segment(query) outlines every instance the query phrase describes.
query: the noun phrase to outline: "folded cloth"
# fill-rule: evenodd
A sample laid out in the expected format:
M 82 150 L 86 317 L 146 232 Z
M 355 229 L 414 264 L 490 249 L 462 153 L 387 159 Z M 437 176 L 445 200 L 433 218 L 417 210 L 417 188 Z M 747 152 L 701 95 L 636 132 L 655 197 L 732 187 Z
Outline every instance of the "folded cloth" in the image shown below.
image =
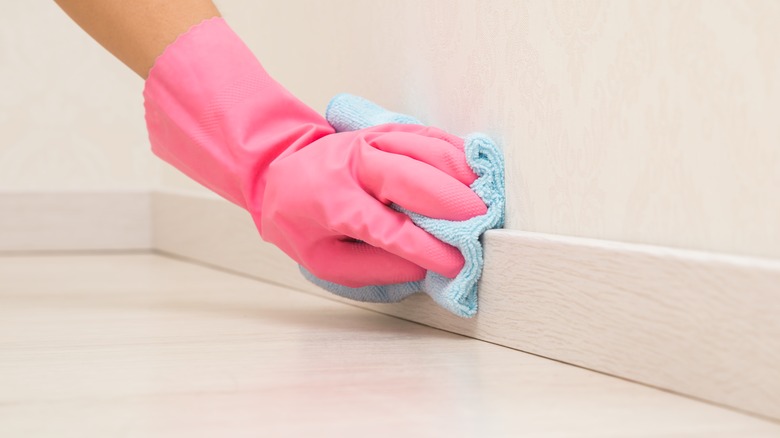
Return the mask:
M 461 317 L 473 317 L 477 310 L 477 284 L 481 274 L 484 261 L 480 237 L 486 230 L 503 227 L 505 212 L 504 160 L 500 149 L 487 135 L 475 132 L 465 138 L 465 151 L 467 162 L 478 177 L 470 187 L 488 205 L 487 213 L 464 221 L 452 221 L 430 218 L 405 209 L 395 204 L 391 204 L 392 208 L 409 216 L 415 224 L 439 239 L 458 248 L 466 260 L 461 271 L 453 280 L 428 270 L 424 280 L 413 282 L 352 288 L 319 279 L 301 266 L 300 270 L 307 279 L 326 290 L 338 295 L 358 301 L 388 303 L 400 301 L 416 292 L 425 292 L 440 306 Z M 413 117 L 389 111 L 363 98 L 347 94 L 339 94 L 332 99 L 326 111 L 326 119 L 338 132 L 351 131 L 388 123 L 423 124 Z

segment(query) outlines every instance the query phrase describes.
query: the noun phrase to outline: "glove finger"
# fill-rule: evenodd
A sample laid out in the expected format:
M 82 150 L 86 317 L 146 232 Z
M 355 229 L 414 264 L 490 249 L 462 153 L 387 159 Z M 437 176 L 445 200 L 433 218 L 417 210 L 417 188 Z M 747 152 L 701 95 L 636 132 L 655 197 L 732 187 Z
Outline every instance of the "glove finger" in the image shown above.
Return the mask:
M 330 217 L 328 226 L 337 233 L 359 240 L 407 260 L 427 270 L 431 270 L 449 278 L 454 278 L 461 270 L 465 262 L 464 258 L 458 249 L 439 240 L 414 224 L 408 216 L 394 210 L 380 202 L 367 193 L 358 190 L 352 198 L 352 202 L 343 205 L 338 214 Z
M 464 150 L 464 142 L 463 138 L 432 126 L 413 124 L 408 124 L 389 123 L 378 125 L 364 129 L 363 131 L 375 131 L 379 133 L 388 133 L 392 132 L 405 133 L 417 135 L 441 140 L 462 151 Z
M 335 238 L 323 241 L 316 247 L 316 251 L 329 256 L 317 259 L 313 265 L 307 268 L 319 278 L 349 287 L 361 287 L 371 285 L 383 285 L 423 280 L 426 270 L 410 261 L 364 242 L 339 240 Z
M 361 185 L 374 197 L 385 204 L 394 203 L 414 212 L 433 218 L 457 221 L 464 220 L 487 213 L 487 207 L 478 195 L 467 186 L 444 172 L 423 162 L 406 156 L 383 152 L 366 146 L 361 150 L 360 165 L 357 172 Z
M 433 130 L 433 128 L 416 126 L 420 133 L 390 131 L 367 134 L 365 138 L 373 147 L 383 151 L 407 156 L 426 163 L 452 176 L 465 185 L 471 185 L 477 177 L 468 164 L 462 148 L 463 140 L 439 130 Z M 460 148 L 449 141 L 460 142 Z M 443 136 L 448 136 L 450 140 L 439 138 Z

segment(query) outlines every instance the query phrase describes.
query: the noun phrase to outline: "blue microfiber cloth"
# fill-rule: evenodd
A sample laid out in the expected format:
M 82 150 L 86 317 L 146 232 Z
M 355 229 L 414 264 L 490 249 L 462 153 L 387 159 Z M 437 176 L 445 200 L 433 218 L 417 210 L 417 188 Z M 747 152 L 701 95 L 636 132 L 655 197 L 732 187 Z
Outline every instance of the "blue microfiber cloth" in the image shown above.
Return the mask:
M 487 214 L 464 221 L 451 221 L 431 218 L 406 210 L 393 203 L 391 207 L 409 216 L 415 224 L 439 239 L 458 248 L 465 258 L 465 265 L 456 278 L 450 279 L 429 270 L 424 280 L 413 282 L 352 288 L 319 279 L 301 266 L 300 270 L 306 278 L 315 284 L 335 294 L 358 301 L 387 303 L 400 301 L 414 293 L 425 292 L 440 306 L 461 317 L 473 317 L 477 310 L 477 284 L 483 268 L 483 249 L 479 238 L 488 229 L 503 227 L 505 212 L 504 161 L 501 149 L 485 134 L 475 133 L 465 137 L 465 154 L 469 165 L 478 177 L 470 187 L 484 201 L 488 208 Z M 363 98 L 347 94 L 341 94 L 333 97 L 326 110 L 327 121 L 339 132 L 356 130 L 387 123 L 423 124 L 416 119 L 407 115 L 391 112 Z

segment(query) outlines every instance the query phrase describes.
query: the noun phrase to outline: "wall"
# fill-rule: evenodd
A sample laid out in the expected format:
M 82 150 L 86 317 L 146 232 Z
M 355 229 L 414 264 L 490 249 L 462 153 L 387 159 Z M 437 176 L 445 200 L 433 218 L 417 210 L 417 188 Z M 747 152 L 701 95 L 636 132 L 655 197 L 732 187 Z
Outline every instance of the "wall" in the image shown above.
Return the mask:
M 53 1 L 37 2 L 4 2 L 0 21 L 0 107 L 0 191 L 40 191 L 147 190 L 155 184 L 158 161 L 149 150 L 143 119 L 141 92 L 143 81 L 91 39 L 60 10 Z
M 411 113 L 429 123 L 461 135 L 479 129 L 501 141 L 508 158 L 509 228 L 780 258 L 780 125 L 775 120 L 780 111 L 780 4 L 769 1 L 739 2 L 619 1 L 561 2 L 539 1 L 416 1 L 349 0 L 264 2 L 228 0 L 217 2 L 229 22 L 249 44 L 272 75 L 309 104 L 322 111 L 331 95 L 344 91 L 364 95 L 392 109 Z M 161 187 L 204 191 L 165 165 Z

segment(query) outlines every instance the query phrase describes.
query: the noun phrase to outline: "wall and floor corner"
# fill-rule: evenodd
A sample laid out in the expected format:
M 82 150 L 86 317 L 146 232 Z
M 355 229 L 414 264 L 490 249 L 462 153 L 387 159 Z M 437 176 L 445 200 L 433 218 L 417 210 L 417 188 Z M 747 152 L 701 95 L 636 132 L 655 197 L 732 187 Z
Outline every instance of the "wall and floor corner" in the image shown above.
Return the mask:
M 265 4 L 246 1 L 218 2 L 225 16 L 278 80 L 310 105 L 321 110 L 332 95 L 347 90 L 461 135 L 480 130 L 499 140 L 508 156 L 508 230 L 488 233 L 480 316 L 471 322 L 449 317 L 420 296 L 397 306 L 367 306 L 386 313 L 775 418 L 780 420 L 780 321 L 780 179 L 780 131 L 772 117 L 780 111 L 780 47 L 780 7 L 771 2 L 564 2 L 466 1 L 394 2 L 347 0 L 318 3 L 298 0 Z M 2 81 L 19 85 L 2 91 L 0 158 L 0 250 L 150 248 L 317 293 L 279 251 L 259 241 L 248 216 L 153 158 L 145 143 L 139 80 L 68 21 L 53 4 L 11 7 L 1 26 L 23 45 L 2 48 Z M 48 25 L 62 30 L 39 34 L 22 23 L 30 8 Z M 55 212 L 71 220 L 46 221 Z M 39 45 L 57 47 L 43 57 Z M 307 31 L 290 32 L 290 22 Z M 102 237 L 93 230 L 110 225 Z
M 73 23 L 54 2 L 38 2 L 34 4 L 9 3 L 4 6 L 0 21 L 3 43 L 0 53 L 0 150 L 0 249 L 105 249 L 148 248 L 150 243 L 149 192 L 156 184 L 160 164 L 149 152 L 144 127 L 141 95 L 142 80 L 115 59 Z

